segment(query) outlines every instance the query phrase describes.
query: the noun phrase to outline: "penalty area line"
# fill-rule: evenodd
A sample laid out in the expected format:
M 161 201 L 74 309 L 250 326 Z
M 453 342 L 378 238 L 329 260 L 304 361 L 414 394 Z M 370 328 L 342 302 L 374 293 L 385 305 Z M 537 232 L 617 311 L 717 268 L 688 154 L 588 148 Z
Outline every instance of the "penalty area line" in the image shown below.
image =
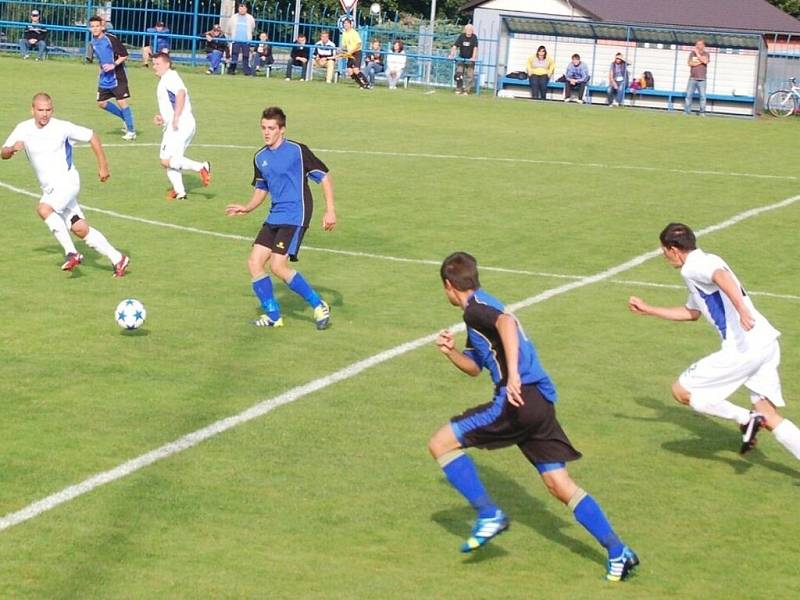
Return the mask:
M 208 230 L 135 216 L 81 204 L 84 210 L 101 214 L 124 220 L 180 231 L 220 238 L 247 241 L 252 241 L 251 237 Z M 326 248 L 304 245 L 305 250 L 345 256 L 411 264 L 434 266 L 438 268 L 441 264 L 441 260 L 410 258 L 356 251 Z M 499 273 L 555 279 L 574 280 L 580 280 L 588 276 L 584 275 L 567 274 L 537 271 L 482 265 L 480 270 Z M 664 284 L 640 281 L 620 279 L 609 279 L 608 283 L 631 286 L 673 289 L 685 289 L 685 286 L 674 284 Z M 748 290 L 749 295 L 762 296 L 788 300 L 800 300 L 800 296 L 794 295 Z M 0 186 L 14 192 L 31 197 L 38 198 L 38 194 L 0 182 Z
M 29 520 L 105 485 L 130 475 L 148 466 L 198 445 L 202 442 L 240 425 L 267 414 L 277 408 L 345 380 L 352 378 L 370 368 L 386 362 L 433 342 L 439 333 L 435 332 L 404 343 L 361 360 L 330 374 L 289 390 L 275 397 L 262 401 L 235 415 L 224 418 L 123 463 L 109 470 L 99 473 L 0 518 L 0 531 L 7 529 Z M 660 248 L 639 255 L 625 262 L 593 275 L 555 287 L 508 306 L 508 310 L 515 311 L 538 304 L 573 290 L 606 280 L 661 255 Z M 697 237 L 727 228 L 766 212 L 781 209 L 800 200 L 800 194 L 776 203 L 741 212 L 726 220 L 698 231 Z M 458 332 L 465 330 L 464 322 L 460 322 L 451 326 L 451 331 Z

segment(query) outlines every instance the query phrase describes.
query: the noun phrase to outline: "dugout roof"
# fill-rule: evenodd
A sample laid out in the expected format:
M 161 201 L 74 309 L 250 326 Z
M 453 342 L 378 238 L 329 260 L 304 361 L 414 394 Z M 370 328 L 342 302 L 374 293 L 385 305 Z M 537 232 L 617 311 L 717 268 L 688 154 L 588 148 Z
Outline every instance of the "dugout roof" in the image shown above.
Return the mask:
M 699 30 L 663 28 L 628 24 L 569 20 L 558 20 L 530 17 L 518 17 L 506 16 L 502 20 L 510 33 L 593 39 L 692 46 L 698 38 L 703 38 L 708 46 L 719 48 L 735 48 L 759 50 L 761 46 L 761 35 L 731 32 L 712 32 Z

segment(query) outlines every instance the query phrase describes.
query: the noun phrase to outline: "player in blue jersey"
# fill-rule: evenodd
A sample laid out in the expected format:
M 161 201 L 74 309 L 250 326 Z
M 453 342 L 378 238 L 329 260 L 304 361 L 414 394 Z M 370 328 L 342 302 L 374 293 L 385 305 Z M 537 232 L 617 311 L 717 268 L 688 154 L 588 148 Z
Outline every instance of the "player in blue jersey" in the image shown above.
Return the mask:
M 264 266 L 268 264 L 271 272 L 286 283 L 291 290 L 307 301 L 314 311 L 314 319 L 318 330 L 326 329 L 330 322 L 330 307 L 299 272 L 289 267 L 289 259 L 296 261 L 300 246 L 312 216 L 313 200 L 307 179 L 320 184 L 325 198 L 326 208 L 322 221 L 323 229 L 329 231 L 334 229 L 336 220 L 332 179 L 325 164 L 304 145 L 285 138 L 286 115 L 279 107 L 269 107 L 262 112 L 261 127 L 265 145 L 254 156 L 254 189 L 251 199 L 246 205 L 232 204 L 227 206 L 226 215 L 233 216 L 246 214 L 256 209 L 270 196 L 272 206 L 254 242 L 248 263 L 253 289 L 265 313 L 252 323 L 264 327 L 282 327 L 283 323 L 279 304 L 275 298 L 271 279 Z
M 92 47 L 100 65 L 97 98 L 98 106 L 123 120 L 126 131 L 123 139 L 130 141 L 136 139 L 136 133 L 131 109 L 127 101 L 130 96 L 126 72 L 124 64 L 128 58 L 128 52 L 124 45 L 113 35 L 105 32 L 103 19 L 99 16 L 94 16 L 89 19 L 89 26 L 92 36 Z M 116 104 L 109 102 L 112 98 L 116 100 Z
M 452 305 L 462 308 L 467 331 L 467 343 L 463 352 L 456 348 L 453 334 L 447 330 L 441 331 L 436 340 L 437 347 L 455 366 L 468 375 L 477 376 L 483 368 L 488 369 L 495 387 L 492 400 L 456 416 L 434 434 L 429 442 L 429 450 L 442 468 L 447 479 L 469 502 L 478 513 L 471 535 L 461 547 L 462 552 L 471 552 L 509 528 L 509 520 L 484 488 L 473 462 L 462 450 L 471 447 L 493 449 L 516 445 L 537 470 L 548 491 L 571 509 L 576 519 L 608 552 L 606 579 L 617 582 L 625 579 L 639 563 L 638 557 L 615 533 L 597 502 L 571 479 L 565 464 L 582 456 L 571 444 L 556 418 L 554 405 L 557 399 L 555 387 L 540 363 L 534 346 L 514 316 L 497 300 L 481 289 L 476 259 L 467 253 L 457 252 L 445 258 L 440 271 L 446 296 Z

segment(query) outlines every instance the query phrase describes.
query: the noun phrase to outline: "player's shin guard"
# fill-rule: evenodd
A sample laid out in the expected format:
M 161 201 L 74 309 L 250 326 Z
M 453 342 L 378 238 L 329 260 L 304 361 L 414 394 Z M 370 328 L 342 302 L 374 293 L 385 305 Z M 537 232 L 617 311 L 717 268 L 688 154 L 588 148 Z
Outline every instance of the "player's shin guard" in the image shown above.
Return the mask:
M 690 402 L 690 406 L 698 412 L 713 416 L 735 421 L 740 424 L 746 424 L 750 417 L 750 412 L 744 408 L 733 404 L 726 400 L 710 400 L 699 397 L 693 393 Z
M 315 308 L 321 304 L 321 299 L 318 293 L 313 289 L 299 272 L 294 271 L 287 281 L 287 284 L 290 290 L 302 297 L 312 308 Z
M 792 422 L 785 418 L 772 430 L 776 440 L 798 459 L 800 459 L 800 429 Z
M 109 259 L 114 266 L 122 260 L 122 254 L 111 245 L 103 234 L 97 230 L 90 227 L 88 233 L 84 239 L 84 242 L 90 247 Z
M 478 513 L 478 518 L 489 518 L 494 517 L 498 509 L 482 484 L 474 464 L 470 458 L 460 450 L 455 450 L 438 457 L 437 460 L 451 485 L 457 489 Z
M 369 82 L 363 72 L 360 72 L 356 75 L 358 75 L 358 79 L 360 83 L 361 87 L 369 87 Z
M 608 552 L 609 557 L 616 557 L 622 552 L 624 545 L 614 531 L 598 503 L 582 489 L 578 489 L 567 504 L 573 511 L 575 518 Z
M 266 274 L 252 281 L 252 287 L 254 292 L 258 298 L 264 312 L 271 320 L 276 321 L 281 318 L 280 311 L 280 307 L 273 293 L 273 288 L 270 276 Z
M 121 110 L 121 116 L 125 123 L 126 127 L 129 132 L 134 132 L 135 128 L 133 119 L 132 110 L 128 105 L 127 107 Z
M 108 112 L 117 117 L 124 120 L 123 111 L 114 103 L 109 102 L 102 108 Z
M 173 189 L 178 196 L 183 196 L 186 194 L 181 172 L 178 170 L 171 168 L 167 169 L 167 176 L 171 184 Z
M 169 163 L 171 169 L 183 171 L 186 170 L 198 172 L 203 168 L 203 163 L 192 160 L 186 157 L 172 157 Z
M 52 212 L 44 221 L 45 223 L 64 250 L 65 254 L 76 253 L 78 252 L 70 236 L 70 234 L 65 222 L 59 214 Z

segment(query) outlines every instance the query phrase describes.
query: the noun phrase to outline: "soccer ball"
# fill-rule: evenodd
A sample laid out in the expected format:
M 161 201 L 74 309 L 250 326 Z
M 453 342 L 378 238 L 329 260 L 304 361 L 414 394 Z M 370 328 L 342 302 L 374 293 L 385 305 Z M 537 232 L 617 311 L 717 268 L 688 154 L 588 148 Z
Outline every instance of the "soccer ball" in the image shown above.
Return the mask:
M 120 328 L 127 330 L 134 330 L 140 328 L 143 324 L 146 318 L 146 310 L 142 303 L 138 300 L 129 298 L 124 300 L 119 303 L 115 310 L 115 319 Z

